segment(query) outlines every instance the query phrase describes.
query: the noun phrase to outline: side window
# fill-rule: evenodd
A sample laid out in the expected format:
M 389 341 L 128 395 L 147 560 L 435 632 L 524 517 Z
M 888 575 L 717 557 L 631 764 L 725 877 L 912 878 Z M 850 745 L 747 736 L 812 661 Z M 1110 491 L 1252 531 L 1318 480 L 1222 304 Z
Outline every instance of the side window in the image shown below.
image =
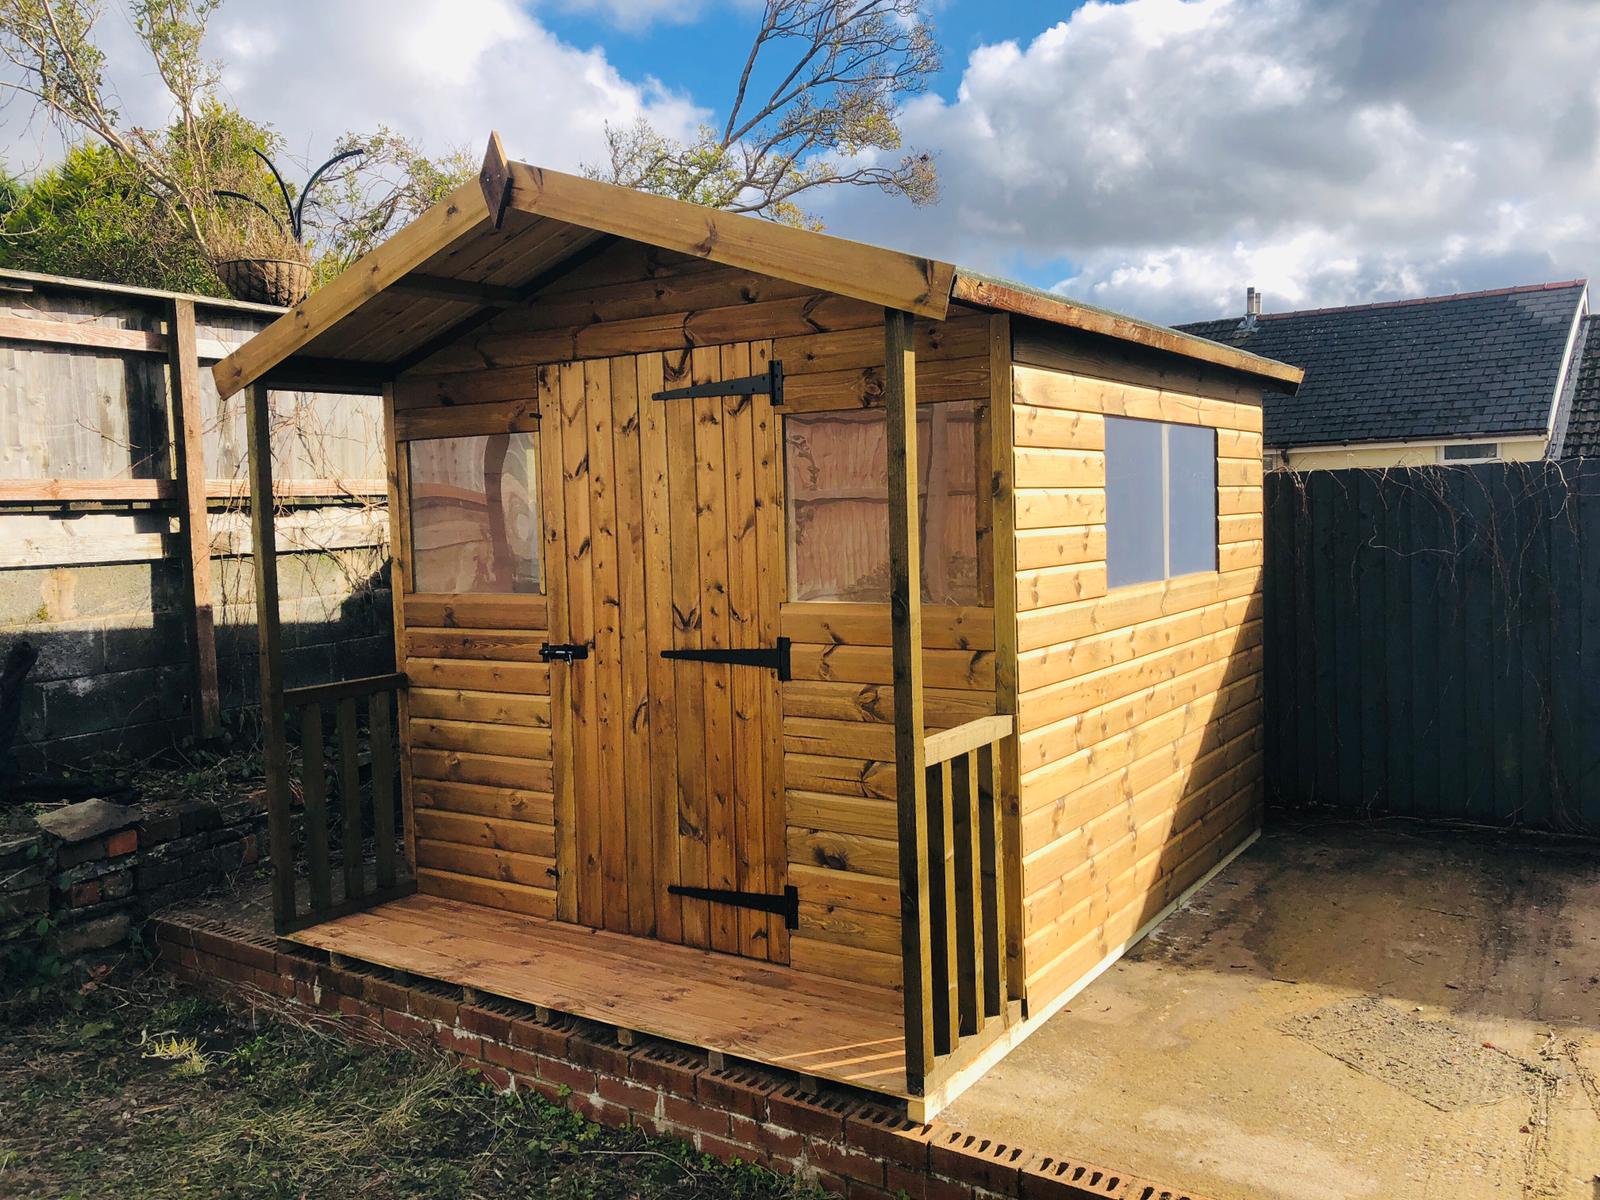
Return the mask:
M 520 432 L 412 441 L 408 444 L 412 590 L 423 593 L 538 593 L 544 590 L 539 552 L 540 529 L 537 433 Z
M 1213 571 L 1217 568 L 1217 501 L 1216 430 L 1205 427 L 1113 417 L 1106 417 L 1107 574 L 1109 587 L 1164 580 L 1186 574 Z
M 784 418 L 789 599 L 796 601 L 886 602 L 888 598 L 888 504 L 886 420 L 883 410 L 855 409 L 796 414 Z M 922 597 L 925 603 L 943 605 L 974 604 L 978 601 L 975 409 L 971 404 L 939 403 L 919 405 L 917 427 L 920 536 L 922 549 Z

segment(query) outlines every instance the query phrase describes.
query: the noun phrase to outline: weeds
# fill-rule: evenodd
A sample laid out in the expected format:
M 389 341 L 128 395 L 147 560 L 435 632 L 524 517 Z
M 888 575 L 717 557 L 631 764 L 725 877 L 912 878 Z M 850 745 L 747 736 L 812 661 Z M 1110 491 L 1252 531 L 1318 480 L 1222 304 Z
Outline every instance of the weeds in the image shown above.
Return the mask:
M 308 1029 L 280 1023 L 253 1025 L 209 1003 L 147 979 L 130 984 L 105 982 L 78 1012 L 37 1015 L 0 1033 L 0 1196 L 119 1197 L 154 1200 L 183 1196 L 295 1197 L 318 1196 L 485 1198 L 537 1196 L 569 1200 L 609 1200 L 648 1196 L 679 1200 L 794 1200 L 814 1193 L 758 1167 L 720 1163 L 677 1141 L 604 1128 L 533 1095 L 498 1095 L 446 1060 L 349 1044 Z

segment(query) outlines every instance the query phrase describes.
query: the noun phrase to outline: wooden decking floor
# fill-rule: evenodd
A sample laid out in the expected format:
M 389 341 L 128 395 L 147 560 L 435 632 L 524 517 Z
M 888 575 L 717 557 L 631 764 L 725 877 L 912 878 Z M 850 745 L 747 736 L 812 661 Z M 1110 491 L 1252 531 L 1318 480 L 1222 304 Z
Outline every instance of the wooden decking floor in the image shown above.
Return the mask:
M 289 940 L 371 963 L 810 1076 L 906 1098 L 901 996 L 890 990 L 807 975 L 779 966 L 418 894 L 293 933 Z

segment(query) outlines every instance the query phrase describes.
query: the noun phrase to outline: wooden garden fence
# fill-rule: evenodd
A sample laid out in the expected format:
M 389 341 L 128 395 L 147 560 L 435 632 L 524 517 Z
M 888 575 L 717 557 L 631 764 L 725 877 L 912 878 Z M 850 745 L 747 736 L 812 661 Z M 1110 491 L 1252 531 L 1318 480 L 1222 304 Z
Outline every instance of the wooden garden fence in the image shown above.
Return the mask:
M 1492 463 L 1468 467 L 1268 474 L 1266 491 L 1266 647 L 1269 793 L 1279 806 L 1328 805 L 1359 815 L 1402 815 L 1600 835 L 1600 462 Z

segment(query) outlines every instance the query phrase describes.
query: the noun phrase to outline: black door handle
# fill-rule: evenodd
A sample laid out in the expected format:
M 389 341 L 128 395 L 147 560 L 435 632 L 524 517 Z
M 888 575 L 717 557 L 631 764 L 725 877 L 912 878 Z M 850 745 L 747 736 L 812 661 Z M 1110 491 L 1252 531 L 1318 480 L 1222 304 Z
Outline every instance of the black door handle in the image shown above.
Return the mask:
M 588 659 L 588 645 L 583 643 L 563 643 L 559 644 L 543 643 L 539 652 L 541 660 L 548 662 L 559 660 L 570 663 L 577 660 Z

